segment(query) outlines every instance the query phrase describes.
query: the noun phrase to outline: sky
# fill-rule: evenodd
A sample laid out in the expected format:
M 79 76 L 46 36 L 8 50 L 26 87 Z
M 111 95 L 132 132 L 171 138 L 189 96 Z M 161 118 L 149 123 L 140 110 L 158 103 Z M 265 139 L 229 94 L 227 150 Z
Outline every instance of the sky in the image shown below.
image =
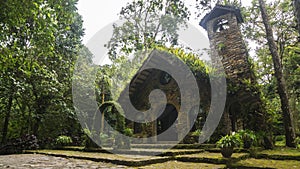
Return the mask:
M 119 18 L 118 14 L 123 6 L 124 8 L 128 2 L 132 2 L 132 0 L 79 0 L 77 7 L 79 13 L 83 19 L 83 26 L 85 30 L 85 34 L 83 38 L 83 42 L 89 49 L 93 53 L 94 57 L 93 61 L 96 64 L 102 65 L 111 63 L 105 51 L 108 50 L 104 46 L 109 40 L 112 35 L 111 29 L 112 25 L 111 24 L 116 22 Z M 183 43 L 179 38 L 180 43 L 185 44 L 191 47 L 195 50 L 200 50 L 209 48 L 209 43 L 207 39 L 207 34 L 205 30 L 199 25 L 201 18 L 196 18 L 193 14 L 190 18 L 189 24 L 191 24 L 194 30 L 187 30 L 187 32 L 193 32 L 191 36 L 191 34 L 184 35 L 185 40 Z M 186 5 L 190 8 L 191 13 L 194 14 L 196 10 L 194 6 L 196 0 L 185 0 Z M 243 0 L 242 2 L 243 6 L 251 4 L 251 0 Z M 200 57 L 206 60 L 210 60 L 210 58 L 204 54 Z M 192 44 L 197 44 L 196 48 L 192 47 L 191 43 Z M 200 47 L 198 44 L 201 44 Z
M 83 26 L 85 29 L 85 35 L 83 38 L 83 43 L 86 44 L 90 38 L 92 38 L 100 29 L 113 22 L 117 20 L 118 20 L 118 13 L 120 12 L 121 8 L 125 6 L 127 3 L 133 1 L 131 0 L 79 0 L 77 7 L 79 12 L 82 16 L 84 21 Z M 197 19 L 193 18 L 195 17 L 191 17 L 190 23 L 196 27 L 197 28 L 201 30 L 201 32 L 205 33 L 205 32 L 198 24 L 201 18 Z M 186 4 L 189 5 L 193 4 L 196 0 L 185 0 Z M 251 1 L 252 0 L 244 0 L 242 1 L 243 5 L 249 5 Z

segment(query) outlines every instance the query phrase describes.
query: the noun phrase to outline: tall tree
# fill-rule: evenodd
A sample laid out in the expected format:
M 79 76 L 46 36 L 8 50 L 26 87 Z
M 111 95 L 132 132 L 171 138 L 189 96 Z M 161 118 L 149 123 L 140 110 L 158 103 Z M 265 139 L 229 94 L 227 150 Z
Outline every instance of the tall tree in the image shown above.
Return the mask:
M 297 23 L 297 29 L 300 36 L 300 0 L 293 0 L 294 12 L 296 17 Z
M 121 26 L 115 25 L 114 28 L 114 32 L 112 37 L 107 46 L 109 50 L 110 59 L 115 60 L 119 57 L 123 56 L 127 56 L 134 53 L 138 51 L 147 51 L 147 49 L 152 48 L 156 44 L 162 44 L 164 45 L 168 43 L 171 45 L 176 45 L 178 40 L 178 31 L 180 26 L 184 26 L 186 22 L 189 18 L 190 13 L 188 9 L 185 5 L 184 1 L 180 0 L 136 0 L 128 4 L 120 10 L 120 18 L 125 21 Z
M 213 8 L 216 4 L 223 5 L 230 5 L 238 7 L 241 7 L 242 5 L 241 0 L 194 0 L 196 1 L 195 6 L 198 11 L 196 13 L 197 17 L 201 17 L 202 16 L 206 13 L 213 9 Z
M 289 101 L 286 89 L 285 78 L 284 80 L 282 66 L 279 55 L 277 46 L 274 39 L 273 35 L 273 31 L 269 20 L 269 16 L 268 16 L 265 3 L 263 0 L 259 0 L 259 5 L 261 12 L 261 14 L 265 28 L 266 32 L 266 36 L 268 43 L 270 52 L 271 52 L 274 67 L 275 75 L 277 82 L 278 94 L 279 94 L 281 102 L 281 109 L 282 109 L 284 125 L 285 129 L 286 141 L 286 145 L 290 147 L 295 147 L 295 133 L 293 123 L 293 118 L 289 105 Z
M 1 122 L 2 132 L 1 139 L 3 145 L 7 139 L 19 137 L 25 133 L 39 135 L 40 140 L 50 136 L 54 137 L 63 132 L 59 129 L 74 127 L 74 115 L 71 103 L 71 79 L 73 67 L 75 63 L 78 48 L 81 47 L 81 38 L 83 34 L 82 23 L 81 17 L 77 12 L 76 6 L 77 0 L 64 0 L 60 1 L 48 0 L 47 1 L 39 0 L 28 1 L 22 0 L 13 0 L 9 1 L 0 1 L 0 42 L 1 46 L 0 51 L 0 97 L 0 111 Z

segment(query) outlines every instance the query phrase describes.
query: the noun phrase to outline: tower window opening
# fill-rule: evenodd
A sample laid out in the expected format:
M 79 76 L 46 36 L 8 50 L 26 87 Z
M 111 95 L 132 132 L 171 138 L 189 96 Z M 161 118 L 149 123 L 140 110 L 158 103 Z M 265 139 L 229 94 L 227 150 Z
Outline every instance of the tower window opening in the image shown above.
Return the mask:
M 217 20 L 217 21 L 214 25 L 214 32 L 221 32 L 222 31 L 230 28 L 229 25 L 229 24 L 228 20 L 224 19 L 219 19 L 221 20 Z

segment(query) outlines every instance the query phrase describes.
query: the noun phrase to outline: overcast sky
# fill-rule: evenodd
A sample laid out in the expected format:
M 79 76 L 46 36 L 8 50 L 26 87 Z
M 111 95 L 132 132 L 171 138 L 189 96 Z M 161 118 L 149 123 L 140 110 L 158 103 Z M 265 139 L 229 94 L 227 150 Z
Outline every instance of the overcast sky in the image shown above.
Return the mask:
M 133 1 L 131 0 L 79 0 L 78 7 L 79 12 L 82 16 L 84 21 L 83 25 L 85 29 L 85 35 L 83 39 L 83 43 L 86 44 L 91 37 L 102 28 L 110 23 L 114 22 L 118 19 L 118 15 L 116 15 L 120 12 L 121 8 L 125 6 L 127 2 Z M 192 16 L 190 22 L 196 27 L 200 29 L 201 29 L 199 25 L 198 24 L 200 20 L 200 19 L 196 19 Z M 185 0 L 185 2 L 189 5 L 193 4 L 196 0 Z M 251 0 L 243 0 L 243 5 L 245 5 L 250 4 Z

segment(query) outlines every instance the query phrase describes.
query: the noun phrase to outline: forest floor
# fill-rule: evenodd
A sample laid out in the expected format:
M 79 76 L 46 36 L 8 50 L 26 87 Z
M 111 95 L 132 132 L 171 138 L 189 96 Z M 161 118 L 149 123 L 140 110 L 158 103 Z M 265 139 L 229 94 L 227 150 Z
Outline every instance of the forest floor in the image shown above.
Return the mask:
M 257 152 L 255 155 L 247 153 L 234 153 L 231 159 L 223 158 L 220 153 L 207 151 L 198 153 L 178 155 L 146 157 L 135 155 L 122 155 L 120 156 L 112 154 L 92 152 L 88 152 L 64 150 L 41 150 L 29 151 L 25 152 L 33 154 L 28 154 L 10 155 L 0 156 L 0 168 L 19 168 L 23 169 L 32 168 L 116 168 L 116 169 L 120 168 L 149 169 L 153 168 L 166 169 L 170 169 L 177 168 L 175 169 L 214 168 L 246 168 L 250 169 L 259 168 L 279 168 L 296 169 L 300 168 L 300 149 L 277 148 L 273 150 L 265 150 Z

